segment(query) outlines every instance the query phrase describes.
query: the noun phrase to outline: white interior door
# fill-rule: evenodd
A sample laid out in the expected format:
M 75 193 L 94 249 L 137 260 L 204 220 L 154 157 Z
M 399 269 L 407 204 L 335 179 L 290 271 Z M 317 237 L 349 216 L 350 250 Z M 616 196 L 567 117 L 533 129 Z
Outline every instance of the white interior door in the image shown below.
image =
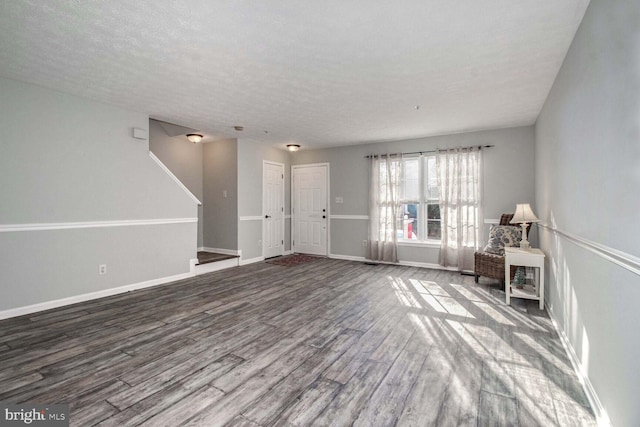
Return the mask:
M 263 161 L 263 256 L 267 258 L 284 255 L 284 165 L 279 163 Z
M 328 219 L 329 215 L 328 208 L 328 164 L 317 165 L 297 166 L 292 167 L 293 185 L 292 197 L 293 209 L 293 252 L 321 255 L 328 255 Z

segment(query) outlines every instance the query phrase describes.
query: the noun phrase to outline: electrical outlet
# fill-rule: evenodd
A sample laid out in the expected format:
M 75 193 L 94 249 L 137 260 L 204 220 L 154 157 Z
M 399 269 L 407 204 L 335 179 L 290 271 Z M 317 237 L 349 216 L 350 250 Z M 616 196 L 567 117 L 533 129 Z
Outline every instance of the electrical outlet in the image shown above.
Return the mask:
M 107 274 L 107 265 L 105 264 L 101 264 L 103 265 L 99 265 L 99 275 L 103 275 Z
M 366 241 L 368 240 L 363 240 L 362 242 L 362 246 L 365 247 L 366 247 L 368 242 Z
M 226 198 L 227 198 L 227 190 L 223 190 L 223 197 Z
M 258 247 L 262 247 L 262 240 L 258 240 Z

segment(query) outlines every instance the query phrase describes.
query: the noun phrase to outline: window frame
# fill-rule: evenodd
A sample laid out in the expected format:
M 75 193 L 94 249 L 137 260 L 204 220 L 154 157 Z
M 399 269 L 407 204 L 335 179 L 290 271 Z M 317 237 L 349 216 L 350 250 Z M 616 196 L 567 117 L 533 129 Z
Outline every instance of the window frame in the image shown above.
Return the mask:
M 405 198 L 403 197 L 399 204 L 405 205 L 410 204 L 416 204 L 418 229 L 417 239 L 410 239 L 405 237 L 397 239 L 398 245 L 405 246 L 440 246 L 441 238 L 435 239 L 428 237 L 428 226 L 429 222 L 441 222 L 441 219 L 428 219 L 428 205 L 440 204 L 440 198 L 436 199 L 428 196 L 428 183 L 429 169 L 428 162 L 429 158 L 435 159 L 436 155 L 429 155 L 419 154 L 419 155 L 403 158 L 401 162 L 405 162 L 409 160 L 418 159 L 418 199 L 416 200 Z

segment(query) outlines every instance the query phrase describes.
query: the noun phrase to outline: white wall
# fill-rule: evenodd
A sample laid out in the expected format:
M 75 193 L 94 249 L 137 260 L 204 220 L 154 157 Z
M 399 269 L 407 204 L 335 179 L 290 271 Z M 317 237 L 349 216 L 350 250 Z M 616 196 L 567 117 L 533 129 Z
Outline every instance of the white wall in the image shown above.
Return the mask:
M 442 148 L 477 145 L 495 145 L 483 151 L 484 169 L 483 181 L 484 193 L 484 215 L 486 219 L 498 219 L 502 213 L 513 212 L 517 203 L 534 203 L 534 134 L 532 126 L 440 136 L 382 143 L 358 145 L 317 150 L 302 150 L 291 155 L 293 165 L 330 162 L 330 215 L 368 215 L 368 163 L 365 155 L 396 152 L 426 151 Z M 351 257 L 364 257 L 366 248 L 362 246 L 362 241 L 367 239 L 367 219 L 339 219 L 335 218 L 330 221 L 330 254 Z M 400 261 L 428 264 L 438 264 L 439 248 L 431 247 L 399 246 L 399 257 Z M 532 230 L 532 242 L 537 242 L 535 226 Z M 334 199 L 340 195 L 345 203 L 337 204 Z M 488 225 L 484 231 L 488 233 Z
M 640 2 L 592 0 L 536 124 L 536 195 L 538 216 L 551 229 L 541 232 L 541 245 L 548 258 L 548 281 L 547 304 L 576 356 L 587 381 L 615 426 L 640 426 L 640 369 L 640 337 L 636 331 L 640 316 L 637 304 L 640 299 L 639 263 L 628 258 L 640 256 L 640 229 L 637 224 L 640 202 L 637 190 L 640 184 Z M 592 245 L 602 245 L 621 252 L 614 259 L 622 260 L 627 269 L 606 259 L 610 253 Z
M 132 127 L 148 129 L 148 116 L 31 85 L 0 78 L 0 201 L 0 312 L 26 306 L 189 272 L 189 260 L 195 257 L 197 231 L 197 206 L 149 156 L 148 143 L 131 137 Z M 139 221 L 158 220 L 169 223 L 157 225 L 120 225 L 130 220 Z M 53 223 L 55 227 L 67 226 L 72 228 L 52 230 L 31 230 L 35 227 Z M 107 275 L 98 276 L 98 264 L 107 264 Z M 114 220 L 119 226 L 95 227 L 95 222 L 105 225 Z M 90 228 L 78 228 L 78 223 L 94 222 Z M 20 225 L 29 231 L 8 231 Z

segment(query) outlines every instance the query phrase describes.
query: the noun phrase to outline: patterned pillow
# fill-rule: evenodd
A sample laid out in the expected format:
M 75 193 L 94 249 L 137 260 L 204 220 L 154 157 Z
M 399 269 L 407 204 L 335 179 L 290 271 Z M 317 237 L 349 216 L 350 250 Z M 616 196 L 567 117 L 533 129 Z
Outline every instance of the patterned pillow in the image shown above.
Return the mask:
M 522 232 L 521 227 L 514 226 L 493 225 L 490 230 L 489 240 L 484 250 L 486 252 L 498 255 L 504 255 L 504 247 L 514 247 L 519 246 Z

